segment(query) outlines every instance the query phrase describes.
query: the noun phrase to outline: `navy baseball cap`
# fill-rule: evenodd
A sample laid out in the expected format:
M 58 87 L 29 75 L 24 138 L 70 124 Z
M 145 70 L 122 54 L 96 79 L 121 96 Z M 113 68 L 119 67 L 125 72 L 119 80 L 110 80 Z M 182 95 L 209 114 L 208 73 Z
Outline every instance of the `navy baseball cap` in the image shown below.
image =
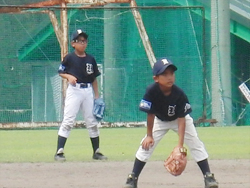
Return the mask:
M 86 40 L 88 38 L 88 34 L 87 36 L 86 32 L 82 31 L 84 30 L 79 29 L 75 31 L 72 33 L 71 39 L 72 41 L 77 39 L 78 36 L 83 36 Z
M 162 58 L 158 60 L 156 61 L 158 62 L 154 63 L 153 68 L 153 75 L 156 76 L 162 74 L 168 67 L 172 67 L 175 72 L 177 69 L 177 68 L 169 59 L 165 58 Z

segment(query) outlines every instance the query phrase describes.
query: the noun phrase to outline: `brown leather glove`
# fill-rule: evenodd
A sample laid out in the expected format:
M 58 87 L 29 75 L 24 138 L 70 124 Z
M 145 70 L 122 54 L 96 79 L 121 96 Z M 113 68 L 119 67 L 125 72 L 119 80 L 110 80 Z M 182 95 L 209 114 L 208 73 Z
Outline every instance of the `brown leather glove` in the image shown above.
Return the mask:
M 168 172 L 173 175 L 176 176 L 180 175 L 184 170 L 186 166 L 187 162 L 187 149 L 185 147 L 179 148 L 181 147 L 175 147 L 173 151 L 171 153 L 169 157 L 164 161 L 164 165 Z

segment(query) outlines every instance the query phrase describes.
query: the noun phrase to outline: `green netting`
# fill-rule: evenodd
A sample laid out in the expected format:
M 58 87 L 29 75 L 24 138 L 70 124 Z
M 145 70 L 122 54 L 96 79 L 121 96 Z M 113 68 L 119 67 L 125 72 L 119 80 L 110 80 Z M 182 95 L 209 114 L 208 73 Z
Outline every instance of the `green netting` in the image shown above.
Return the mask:
M 25 13 L 21 14 L 0 14 L 0 27 L 2 31 L 0 49 L 0 123 L 17 122 L 46 122 L 61 121 L 63 107 L 61 78 L 56 74 L 61 59 L 60 47 L 48 15 L 40 13 Z M 98 79 L 106 105 L 105 122 L 124 122 L 145 121 L 145 113 L 138 111 L 138 105 L 147 85 L 153 82 L 151 68 L 131 10 L 127 7 L 111 9 L 107 8 L 89 9 L 68 9 L 68 25 L 69 33 L 76 29 L 83 28 L 89 35 L 89 41 L 87 52 L 95 56 L 100 68 L 103 73 Z M 203 9 L 199 8 L 148 8 L 139 9 L 156 58 L 167 56 L 177 65 L 176 80 L 177 84 L 187 93 L 193 109 L 192 116 L 196 119 L 202 117 L 205 108 L 208 117 L 211 110 L 209 95 L 209 88 L 211 84 L 209 80 L 209 55 L 206 56 L 207 72 L 203 73 L 204 46 Z M 235 116 L 235 122 L 245 103 L 235 107 L 239 110 Z M 54 9 L 55 14 L 60 18 L 60 9 Z M 204 91 L 204 77 L 208 86 Z M 243 98 L 238 92 L 237 98 Z M 69 51 L 73 50 L 69 44 Z M 242 119 L 241 124 L 246 123 Z

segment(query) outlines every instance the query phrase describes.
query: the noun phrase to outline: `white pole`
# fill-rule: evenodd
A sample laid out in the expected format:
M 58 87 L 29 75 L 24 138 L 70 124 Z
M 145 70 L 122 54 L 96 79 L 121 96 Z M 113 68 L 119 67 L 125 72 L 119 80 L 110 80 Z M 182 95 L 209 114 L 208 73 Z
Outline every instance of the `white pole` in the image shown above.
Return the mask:
M 212 118 L 216 119 L 220 125 L 232 125 L 232 105 L 231 82 L 231 69 L 230 46 L 230 13 L 229 0 L 211 0 L 211 69 L 212 97 Z

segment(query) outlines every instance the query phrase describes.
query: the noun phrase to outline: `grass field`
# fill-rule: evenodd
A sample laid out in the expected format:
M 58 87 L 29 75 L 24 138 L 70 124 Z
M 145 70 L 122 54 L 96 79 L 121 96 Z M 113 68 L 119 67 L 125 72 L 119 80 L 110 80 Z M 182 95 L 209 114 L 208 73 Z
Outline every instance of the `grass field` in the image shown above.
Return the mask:
M 17 162 L 54 162 L 53 156 L 56 150 L 57 134 L 57 129 L 44 129 L 42 130 L 0 130 L 0 163 Z M 250 159 L 250 126 L 238 126 L 236 127 L 198 127 L 197 130 L 200 138 L 204 143 L 210 156 L 210 159 Z M 146 132 L 146 128 L 100 128 L 101 136 L 101 151 L 112 161 L 130 161 L 134 160 L 134 156 L 137 149 L 142 138 Z M 92 150 L 88 133 L 86 129 L 73 129 L 68 140 L 67 141 L 65 149 L 65 154 L 67 158 L 67 161 L 92 161 Z M 170 131 L 162 140 L 156 149 L 151 159 L 152 160 L 164 160 L 166 157 L 177 143 L 177 136 L 174 132 Z M 188 155 L 190 159 L 192 157 Z

